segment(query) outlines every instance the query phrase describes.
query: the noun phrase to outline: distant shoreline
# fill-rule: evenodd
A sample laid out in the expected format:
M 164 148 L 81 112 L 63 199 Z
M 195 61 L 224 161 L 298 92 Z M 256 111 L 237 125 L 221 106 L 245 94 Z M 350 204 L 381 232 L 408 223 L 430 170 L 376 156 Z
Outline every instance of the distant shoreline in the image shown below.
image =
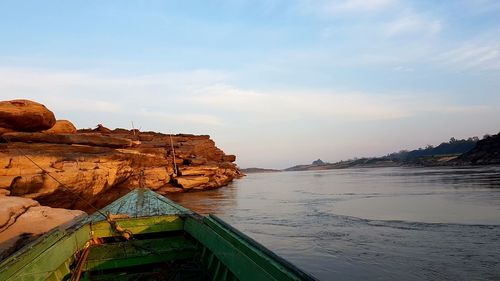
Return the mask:
M 292 170 L 286 169 L 282 170 L 274 169 L 248 168 L 252 170 L 249 172 L 245 172 L 246 168 L 241 170 L 246 174 L 272 173 L 300 172 L 304 172 L 325 171 L 333 170 L 352 169 L 366 169 L 389 168 L 430 168 L 428 169 L 437 168 L 444 168 L 465 169 L 469 168 L 490 167 L 500 167 L 500 164 L 491 164 L 473 165 L 469 164 L 457 165 L 427 165 L 429 166 L 421 165 L 411 165 L 405 164 L 407 165 L 361 165 L 341 167 L 332 168 L 330 167 L 327 168 L 318 166 L 307 169 L 296 169 Z
M 445 142 L 435 147 L 431 146 L 410 151 L 402 151 L 379 157 L 373 157 L 348 160 L 332 163 L 328 163 L 324 162 L 320 159 L 314 161 L 310 164 L 302 165 L 297 165 L 283 170 L 286 171 L 330 170 L 333 169 L 358 168 L 402 167 L 441 167 L 445 166 L 454 167 L 477 166 L 492 166 L 500 164 L 500 133 L 492 136 L 489 135 L 480 140 L 476 137 L 467 139 L 459 140 L 452 138 L 449 142 Z
M 273 169 L 260 168 L 252 167 L 253 168 L 248 168 L 240 169 L 243 173 L 247 174 L 256 173 L 270 173 L 283 172 L 283 170 Z

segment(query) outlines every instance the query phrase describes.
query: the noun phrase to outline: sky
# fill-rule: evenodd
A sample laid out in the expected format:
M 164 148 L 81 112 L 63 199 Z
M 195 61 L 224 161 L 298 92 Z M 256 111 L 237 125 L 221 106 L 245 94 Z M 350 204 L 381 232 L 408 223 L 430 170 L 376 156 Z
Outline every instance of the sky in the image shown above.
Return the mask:
M 284 0 L 140 1 L 126 0 L 44 1 L 0 0 L 0 100 L 24 98 L 43 103 L 55 113 L 58 119 L 69 119 L 79 128 L 87 128 L 102 124 L 110 128 L 135 128 L 171 133 L 209 134 L 226 154 L 236 154 L 239 167 L 285 168 L 298 164 L 307 164 L 318 158 L 330 162 L 357 157 L 379 156 L 403 149 L 413 149 L 430 144 L 436 145 L 453 137 L 462 138 L 498 133 L 500 128 L 500 0 L 413 1 L 397 0 Z

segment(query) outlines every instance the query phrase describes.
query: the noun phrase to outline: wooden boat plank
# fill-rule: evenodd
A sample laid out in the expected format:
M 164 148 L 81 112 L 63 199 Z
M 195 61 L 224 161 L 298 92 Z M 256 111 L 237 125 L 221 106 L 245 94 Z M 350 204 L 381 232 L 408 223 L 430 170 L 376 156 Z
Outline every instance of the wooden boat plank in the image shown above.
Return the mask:
M 181 259 L 192 258 L 198 249 L 194 243 L 181 236 L 176 237 L 170 237 L 159 239 L 143 240 L 139 240 L 98 245 L 92 247 L 89 254 L 86 265 L 86 270 L 89 271 L 113 269 L 169 261 Z
M 146 188 L 139 188 L 130 192 L 124 196 L 118 199 L 109 205 L 101 209 L 101 213 L 106 214 L 125 214 L 132 218 L 141 217 L 158 216 L 171 214 L 172 215 L 183 215 L 194 214 L 192 211 L 176 204 L 176 203 L 163 196 L 152 191 Z M 105 219 L 101 214 L 95 213 L 90 215 L 85 222 L 94 222 L 101 221 Z M 144 202 L 156 201 L 156 207 L 147 208 L 148 204 L 153 204 Z M 146 206 L 146 208 L 138 208 L 138 202 L 139 198 L 142 198 L 141 206 Z
M 122 219 L 116 220 L 117 224 L 121 227 L 131 231 L 133 234 L 150 233 L 172 231 L 179 231 L 183 230 L 184 225 L 184 221 L 179 216 L 173 215 L 165 215 L 167 216 L 147 217 L 140 218 Z M 107 221 L 101 221 L 92 224 L 93 237 L 105 237 L 120 236 L 114 232 L 110 225 Z
M 115 213 L 118 214 L 127 214 L 132 218 L 137 217 L 137 209 L 135 208 L 136 204 L 137 196 L 137 192 L 132 192 L 131 196 L 128 198 L 124 198 L 126 199 L 126 203 L 120 213 Z M 110 211 L 110 213 L 113 213 L 113 211 Z
M 144 213 L 146 213 L 146 210 L 144 210 L 145 204 L 146 201 L 149 196 L 145 195 L 147 196 L 144 195 L 144 191 L 143 189 L 139 189 L 136 194 L 136 199 L 133 203 L 133 208 L 135 211 L 135 217 L 140 217 L 144 216 Z M 147 217 L 150 214 L 146 214 Z
M 117 203 L 117 213 L 122 213 L 122 211 L 121 211 L 123 207 L 127 202 L 128 201 L 120 201 L 118 205 Z

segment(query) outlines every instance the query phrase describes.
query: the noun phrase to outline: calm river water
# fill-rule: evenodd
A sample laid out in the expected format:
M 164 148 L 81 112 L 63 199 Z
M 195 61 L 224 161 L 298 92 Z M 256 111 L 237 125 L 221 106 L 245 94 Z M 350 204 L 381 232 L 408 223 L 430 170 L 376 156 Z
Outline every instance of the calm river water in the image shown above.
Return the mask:
M 484 167 L 480 168 L 377 168 L 259 174 L 251 174 L 225 188 L 199 193 L 176 194 L 170 198 L 198 212 L 216 214 L 242 231 L 321 280 L 500 280 L 500 167 Z

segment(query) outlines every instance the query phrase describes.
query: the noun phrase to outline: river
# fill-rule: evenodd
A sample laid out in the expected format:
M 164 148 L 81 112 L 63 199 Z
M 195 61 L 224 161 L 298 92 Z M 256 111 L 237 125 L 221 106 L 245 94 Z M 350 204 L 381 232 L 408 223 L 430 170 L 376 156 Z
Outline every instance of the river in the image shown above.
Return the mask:
M 248 235 L 321 280 L 500 280 L 500 167 L 481 167 L 477 168 L 374 168 L 258 174 L 250 174 L 227 187 L 207 192 L 175 194 L 169 197 L 181 204 L 203 214 L 214 213 Z

